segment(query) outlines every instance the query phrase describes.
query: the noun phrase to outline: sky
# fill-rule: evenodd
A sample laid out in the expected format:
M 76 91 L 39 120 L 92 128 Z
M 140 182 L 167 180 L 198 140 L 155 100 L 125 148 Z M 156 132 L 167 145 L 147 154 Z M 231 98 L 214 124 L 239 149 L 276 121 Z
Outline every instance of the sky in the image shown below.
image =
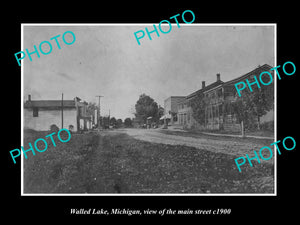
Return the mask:
M 179 29 L 175 23 L 169 33 L 164 34 L 159 31 L 159 38 L 155 33 L 151 33 L 152 41 L 146 36 L 140 40 L 141 46 L 137 43 L 134 33 L 147 27 L 149 31 L 153 30 L 153 24 L 117 25 L 86 25 L 82 24 L 72 25 L 33 25 L 25 24 L 23 28 L 23 50 L 34 51 L 34 44 L 38 49 L 40 42 L 49 41 L 52 45 L 52 52 L 47 55 L 40 54 L 40 58 L 35 54 L 31 55 L 32 61 L 27 56 L 22 60 L 23 74 L 23 99 L 27 101 L 27 97 L 30 93 L 32 100 L 59 100 L 63 92 L 64 98 L 70 100 L 77 96 L 84 101 L 98 103 L 97 95 L 102 95 L 101 102 L 101 115 L 110 115 L 123 120 L 127 117 L 134 118 L 135 104 L 141 94 L 145 93 L 154 99 L 159 105 L 164 106 L 164 100 L 171 96 L 185 96 L 201 88 L 203 80 L 208 85 L 216 81 L 216 74 L 221 73 L 221 80 L 225 82 L 243 75 L 254 69 L 259 65 L 268 64 L 274 67 L 274 26 L 237 26 L 212 26 L 197 24 L 181 24 Z M 71 31 L 75 34 L 76 40 L 72 45 L 66 45 L 61 38 L 66 31 Z M 56 36 L 62 49 L 58 49 L 57 44 L 49 38 Z M 65 34 L 65 40 L 70 43 L 73 39 L 71 34 Z M 47 44 L 43 44 L 41 49 L 45 52 L 49 51 Z M 168 25 L 161 29 L 168 31 Z

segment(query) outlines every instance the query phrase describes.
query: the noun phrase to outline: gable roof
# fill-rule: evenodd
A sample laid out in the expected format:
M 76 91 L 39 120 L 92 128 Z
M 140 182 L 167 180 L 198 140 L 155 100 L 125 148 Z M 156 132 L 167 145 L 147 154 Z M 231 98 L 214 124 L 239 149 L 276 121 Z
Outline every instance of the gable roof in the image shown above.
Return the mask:
M 224 85 L 225 86 L 229 85 L 233 85 L 238 82 L 246 79 L 252 75 L 258 75 L 263 72 L 266 71 L 271 71 L 269 70 L 273 67 L 269 66 L 271 65 L 265 64 L 261 66 L 260 66 L 249 72 L 241 76 L 229 81 L 225 82 L 219 80 L 207 86 L 192 93 L 185 98 L 188 99 L 189 99 L 195 96 L 199 93 L 207 91 L 216 87 L 220 85 Z M 182 103 L 184 102 L 183 100 Z
M 183 99 L 187 97 L 185 96 L 171 96 L 168 98 L 175 99 Z
M 224 85 L 229 85 L 234 84 L 240 81 L 242 81 L 246 79 L 252 75 L 259 75 L 263 72 L 265 71 L 269 71 L 272 67 L 270 65 L 266 64 L 265 64 L 261 66 L 260 66 L 249 72 L 241 76 L 229 81 L 225 82 Z
M 202 92 L 209 90 L 222 84 L 224 84 L 224 82 L 220 80 L 217 81 L 207 86 L 192 93 L 186 97 L 188 99 L 193 97 Z
M 174 99 L 179 100 L 186 98 L 186 96 L 169 96 L 168 98 L 163 101 L 167 101 L 171 99 L 172 100 L 176 100 Z

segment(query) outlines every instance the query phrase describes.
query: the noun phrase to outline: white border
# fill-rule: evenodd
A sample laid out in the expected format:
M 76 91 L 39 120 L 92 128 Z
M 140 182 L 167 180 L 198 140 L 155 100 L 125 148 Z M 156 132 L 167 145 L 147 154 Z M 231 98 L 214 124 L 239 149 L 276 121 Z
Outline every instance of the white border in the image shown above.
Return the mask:
M 24 142 L 23 136 L 24 138 L 24 128 L 23 117 L 24 113 L 23 108 L 24 108 L 23 99 L 23 94 L 24 88 L 23 79 L 24 65 L 23 61 L 19 62 L 21 63 L 21 146 L 24 146 L 23 140 Z M 23 175 L 23 159 L 24 157 L 21 153 L 21 196 L 24 195 L 23 190 L 23 180 L 24 182 Z M 23 43 L 24 36 L 23 33 L 23 26 L 21 23 L 21 50 L 22 52 L 24 48 Z
M 23 192 L 23 180 L 24 182 L 23 173 L 23 161 L 24 156 L 21 157 L 21 196 L 277 196 L 277 152 L 274 144 L 274 151 L 275 155 L 274 160 L 274 193 L 246 193 L 210 194 L 192 194 L 194 193 L 180 194 L 157 193 L 145 194 L 138 193 L 130 194 L 118 194 L 114 193 L 110 194 L 105 193 L 101 194 L 79 194 L 74 193 L 56 194 L 48 193 L 28 194 Z M 24 51 L 23 40 L 24 39 L 23 30 L 24 26 L 151 26 L 154 24 L 158 25 L 158 23 L 131 23 L 127 24 L 113 23 L 103 23 L 99 24 L 87 23 L 21 23 L 21 51 Z M 278 66 L 277 65 L 277 23 L 225 23 L 227 24 L 219 23 L 193 23 L 191 24 L 180 24 L 180 26 L 274 26 L 274 67 Z M 21 60 L 21 146 L 25 146 L 23 144 L 24 129 L 23 128 L 23 90 L 24 92 L 23 84 L 23 80 L 24 64 Z M 274 107 L 274 137 L 277 142 L 277 80 L 277 75 L 275 80 L 274 97 L 275 102 Z M 162 24 L 163 26 L 167 26 L 167 24 Z M 274 70 L 274 78 L 276 72 Z M 174 22 L 172 25 L 176 25 Z
M 275 142 L 277 142 L 277 76 L 275 76 L 275 74 L 277 75 L 276 71 L 274 71 L 274 77 L 276 77 L 274 84 L 274 102 L 275 100 L 274 109 L 274 134 Z M 277 153 L 275 145 L 274 146 L 274 151 L 275 155 L 274 160 L 274 195 L 277 196 Z M 278 66 L 277 65 L 277 24 L 275 24 L 274 29 L 274 67 Z

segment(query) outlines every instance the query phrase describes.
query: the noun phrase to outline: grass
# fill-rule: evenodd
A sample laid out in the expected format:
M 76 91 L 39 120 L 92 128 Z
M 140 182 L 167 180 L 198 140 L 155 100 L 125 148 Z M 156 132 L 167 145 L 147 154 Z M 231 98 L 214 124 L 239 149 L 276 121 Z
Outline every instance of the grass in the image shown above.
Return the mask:
M 275 137 L 274 131 L 262 130 L 258 130 L 260 131 L 249 131 L 247 132 L 246 130 L 246 135 L 253 136 L 269 137 Z
M 205 134 L 199 131 L 195 131 L 189 130 L 191 131 L 184 132 L 173 130 L 159 130 L 159 132 L 166 134 L 179 136 L 188 137 L 201 138 L 205 138 L 213 140 L 222 140 L 226 141 L 227 140 L 234 141 L 240 143 L 245 143 L 260 144 L 263 146 L 269 146 L 272 141 L 271 141 L 267 139 L 259 139 L 248 137 L 247 136 L 244 138 L 239 137 L 223 136 L 217 136 L 213 135 Z
M 48 150 L 42 153 L 37 152 L 35 156 L 30 155 L 24 162 L 24 193 L 273 193 L 273 166 L 266 164 L 255 164 L 254 167 L 244 166 L 242 173 L 238 172 L 232 156 L 220 153 L 215 153 L 191 147 L 156 144 L 137 140 L 125 134 L 119 134 L 107 132 L 103 136 L 96 133 L 84 134 L 73 134 L 71 140 L 66 143 L 61 143 L 55 136 L 56 148 L 49 143 Z M 42 138 L 47 134 L 43 132 L 25 132 L 25 138 L 24 143 L 33 142 L 38 138 Z
M 245 133 L 246 137 L 247 135 L 252 136 L 269 137 L 274 137 L 274 131 L 265 130 L 261 130 L 247 131 L 246 129 Z M 241 131 L 233 131 L 217 130 L 208 130 L 204 132 L 213 133 L 222 134 L 226 134 L 241 135 Z M 197 133 L 197 132 L 200 133 L 202 132 L 200 131 L 194 130 L 196 131 L 191 131 Z

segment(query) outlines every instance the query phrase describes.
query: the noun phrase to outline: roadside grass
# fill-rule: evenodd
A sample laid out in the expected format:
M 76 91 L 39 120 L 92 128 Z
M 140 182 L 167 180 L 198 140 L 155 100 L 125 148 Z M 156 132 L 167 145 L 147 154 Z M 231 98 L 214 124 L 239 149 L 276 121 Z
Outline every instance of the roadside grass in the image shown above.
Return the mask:
M 72 134 L 71 140 L 66 143 L 61 143 L 54 137 L 57 146 L 53 147 L 50 139 L 47 151 L 41 153 L 37 152 L 35 156 L 29 154 L 28 159 L 24 159 L 24 193 L 274 193 L 274 178 L 273 165 L 265 163 L 261 164 L 254 162 L 254 167 L 244 164 L 240 174 L 235 164 L 233 156 L 221 153 L 216 153 L 187 146 L 158 144 L 137 140 L 125 134 L 109 132 L 104 132 L 100 135 L 96 133 L 82 134 Z M 24 132 L 24 144 L 26 150 L 26 143 L 30 142 L 33 144 L 36 139 L 45 137 L 46 132 Z
M 241 143 L 248 143 L 266 145 L 271 145 L 269 144 L 273 142 L 272 141 L 268 139 L 259 139 L 248 137 L 247 136 L 244 138 L 239 137 L 223 136 L 218 136 L 201 133 L 200 131 L 196 131 L 190 130 L 186 132 L 184 132 L 173 130 L 166 130 L 162 129 L 158 131 L 165 134 L 187 137 L 201 138 L 205 138 L 213 140 L 233 141 Z
M 245 132 L 246 138 L 249 134 L 249 136 L 253 136 L 268 137 L 274 137 L 275 135 L 274 136 L 274 131 L 264 130 L 246 130 Z M 237 131 L 235 132 L 231 131 L 219 130 L 215 130 L 217 131 L 211 130 L 213 131 L 206 131 L 209 133 L 227 134 L 241 135 L 241 131 Z M 195 132 L 197 132 L 196 130 Z
M 163 132 L 173 131 L 177 132 L 189 134 L 200 135 L 205 135 L 201 132 L 220 134 L 224 134 L 235 135 L 241 136 L 241 131 L 235 131 L 217 130 L 207 130 L 203 131 L 195 129 L 184 129 L 183 131 L 185 132 L 181 132 L 182 130 L 182 129 L 173 129 L 164 129 Z M 275 136 L 275 135 L 274 131 L 266 130 L 263 129 L 259 130 L 246 130 L 245 133 L 246 137 L 244 138 L 252 138 L 246 136 L 255 136 L 266 137 L 271 138 Z

